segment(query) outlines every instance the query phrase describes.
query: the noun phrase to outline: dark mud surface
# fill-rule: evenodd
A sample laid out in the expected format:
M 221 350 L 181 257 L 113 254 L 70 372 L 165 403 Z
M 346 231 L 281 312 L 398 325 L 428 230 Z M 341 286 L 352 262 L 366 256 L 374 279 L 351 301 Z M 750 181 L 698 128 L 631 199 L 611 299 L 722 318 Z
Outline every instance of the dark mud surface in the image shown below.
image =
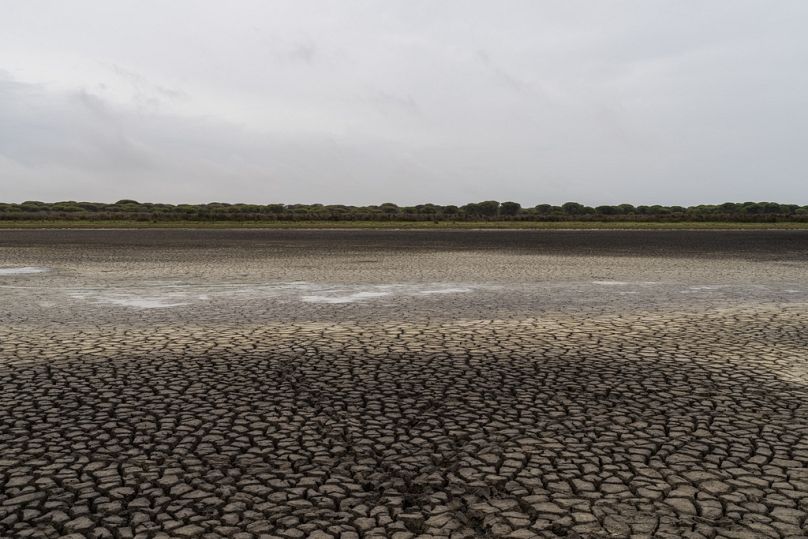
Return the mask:
M 807 537 L 808 526 L 808 233 L 797 231 L 551 231 L 9 230 L 0 231 L 0 537 L 593 537 Z
M 0 230 L 0 246 L 5 249 L 45 249 L 51 253 L 66 251 L 67 257 L 74 257 L 73 247 L 81 248 L 85 257 L 96 251 L 135 249 L 181 253 L 191 250 L 212 250 L 220 256 L 227 256 L 236 250 L 241 256 L 296 255 L 302 250 L 317 254 L 341 251 L 466 251 L 492 251 L 544 255 L 583 255 L 680 257 L 685 256 L 751 258 L 761 260 L 808 259 L 808 231 L 796 230 L 719 231 L 697 230 L 690 231 L 672 230 L 565 230 L 553 231 L 531 230 L 360 230 L 228 229 L 222 230 L 178 229 L 84 230 L 65 229 L 61 230 Z M 131 252 L 136 259 L 140 253 Z

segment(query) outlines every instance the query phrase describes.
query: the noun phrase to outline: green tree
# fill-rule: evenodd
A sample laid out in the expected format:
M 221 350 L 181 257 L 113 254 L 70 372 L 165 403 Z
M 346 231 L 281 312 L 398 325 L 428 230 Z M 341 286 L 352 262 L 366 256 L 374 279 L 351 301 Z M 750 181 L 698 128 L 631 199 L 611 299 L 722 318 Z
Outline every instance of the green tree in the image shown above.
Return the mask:
M 582 204 L 575 202 L 565 202 L 561 207 L 564 213 L 571 215 L 580 215 L 585 213 L 585 208 Z
M 387 202 L 380 205 L 379 207 L 383 213 L 388 214 L 394 214 L 399 213 L 399 208 L 396 204 Z
M 519 213 L 521 209 L 521 205 L 519 203 L 508 201 L 504 202 L 500 205 L 500 214 L 507 216 L 515 216 Z
M 622 213 L 620 207 L 608 205 L 602 205 L 595 208 L 596 213 L 602 215 L 618 215 Z

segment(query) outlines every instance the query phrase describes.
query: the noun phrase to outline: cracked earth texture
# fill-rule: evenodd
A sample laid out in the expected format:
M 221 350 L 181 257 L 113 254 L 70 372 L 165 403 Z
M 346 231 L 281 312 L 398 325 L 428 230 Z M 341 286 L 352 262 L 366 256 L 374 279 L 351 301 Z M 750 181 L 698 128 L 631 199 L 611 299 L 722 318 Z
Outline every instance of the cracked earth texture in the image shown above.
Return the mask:
M 13 231 L 0 231 L 0 537 L 201 538 L 529 537 L 796 538 L 808 535 L 808 233 L 797 231 L 319 231 L 249 230 Z

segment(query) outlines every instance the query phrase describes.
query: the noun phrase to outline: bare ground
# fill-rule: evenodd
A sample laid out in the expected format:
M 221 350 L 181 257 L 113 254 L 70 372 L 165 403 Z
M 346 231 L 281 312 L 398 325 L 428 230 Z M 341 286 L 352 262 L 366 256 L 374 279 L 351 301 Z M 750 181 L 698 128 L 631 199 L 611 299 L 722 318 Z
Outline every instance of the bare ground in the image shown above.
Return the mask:
M 518 231 L 32 230 L 0 233 L 0 537 L 14 537 L 638 537 L 806 537 L 808 523 L 808 233 L 799 231 Z

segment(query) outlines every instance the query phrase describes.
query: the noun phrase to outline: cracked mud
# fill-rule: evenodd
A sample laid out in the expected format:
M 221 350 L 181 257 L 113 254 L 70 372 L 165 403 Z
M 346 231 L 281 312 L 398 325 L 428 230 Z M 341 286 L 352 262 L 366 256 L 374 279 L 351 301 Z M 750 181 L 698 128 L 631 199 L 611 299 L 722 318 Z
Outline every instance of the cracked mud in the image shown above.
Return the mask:
M 808 234 L 801 232 L 164 231 L 3 231 L 0 248 L 0 537 L 228 537 L 247 538 L 580 537 L 800 538 L 808 534 Z

